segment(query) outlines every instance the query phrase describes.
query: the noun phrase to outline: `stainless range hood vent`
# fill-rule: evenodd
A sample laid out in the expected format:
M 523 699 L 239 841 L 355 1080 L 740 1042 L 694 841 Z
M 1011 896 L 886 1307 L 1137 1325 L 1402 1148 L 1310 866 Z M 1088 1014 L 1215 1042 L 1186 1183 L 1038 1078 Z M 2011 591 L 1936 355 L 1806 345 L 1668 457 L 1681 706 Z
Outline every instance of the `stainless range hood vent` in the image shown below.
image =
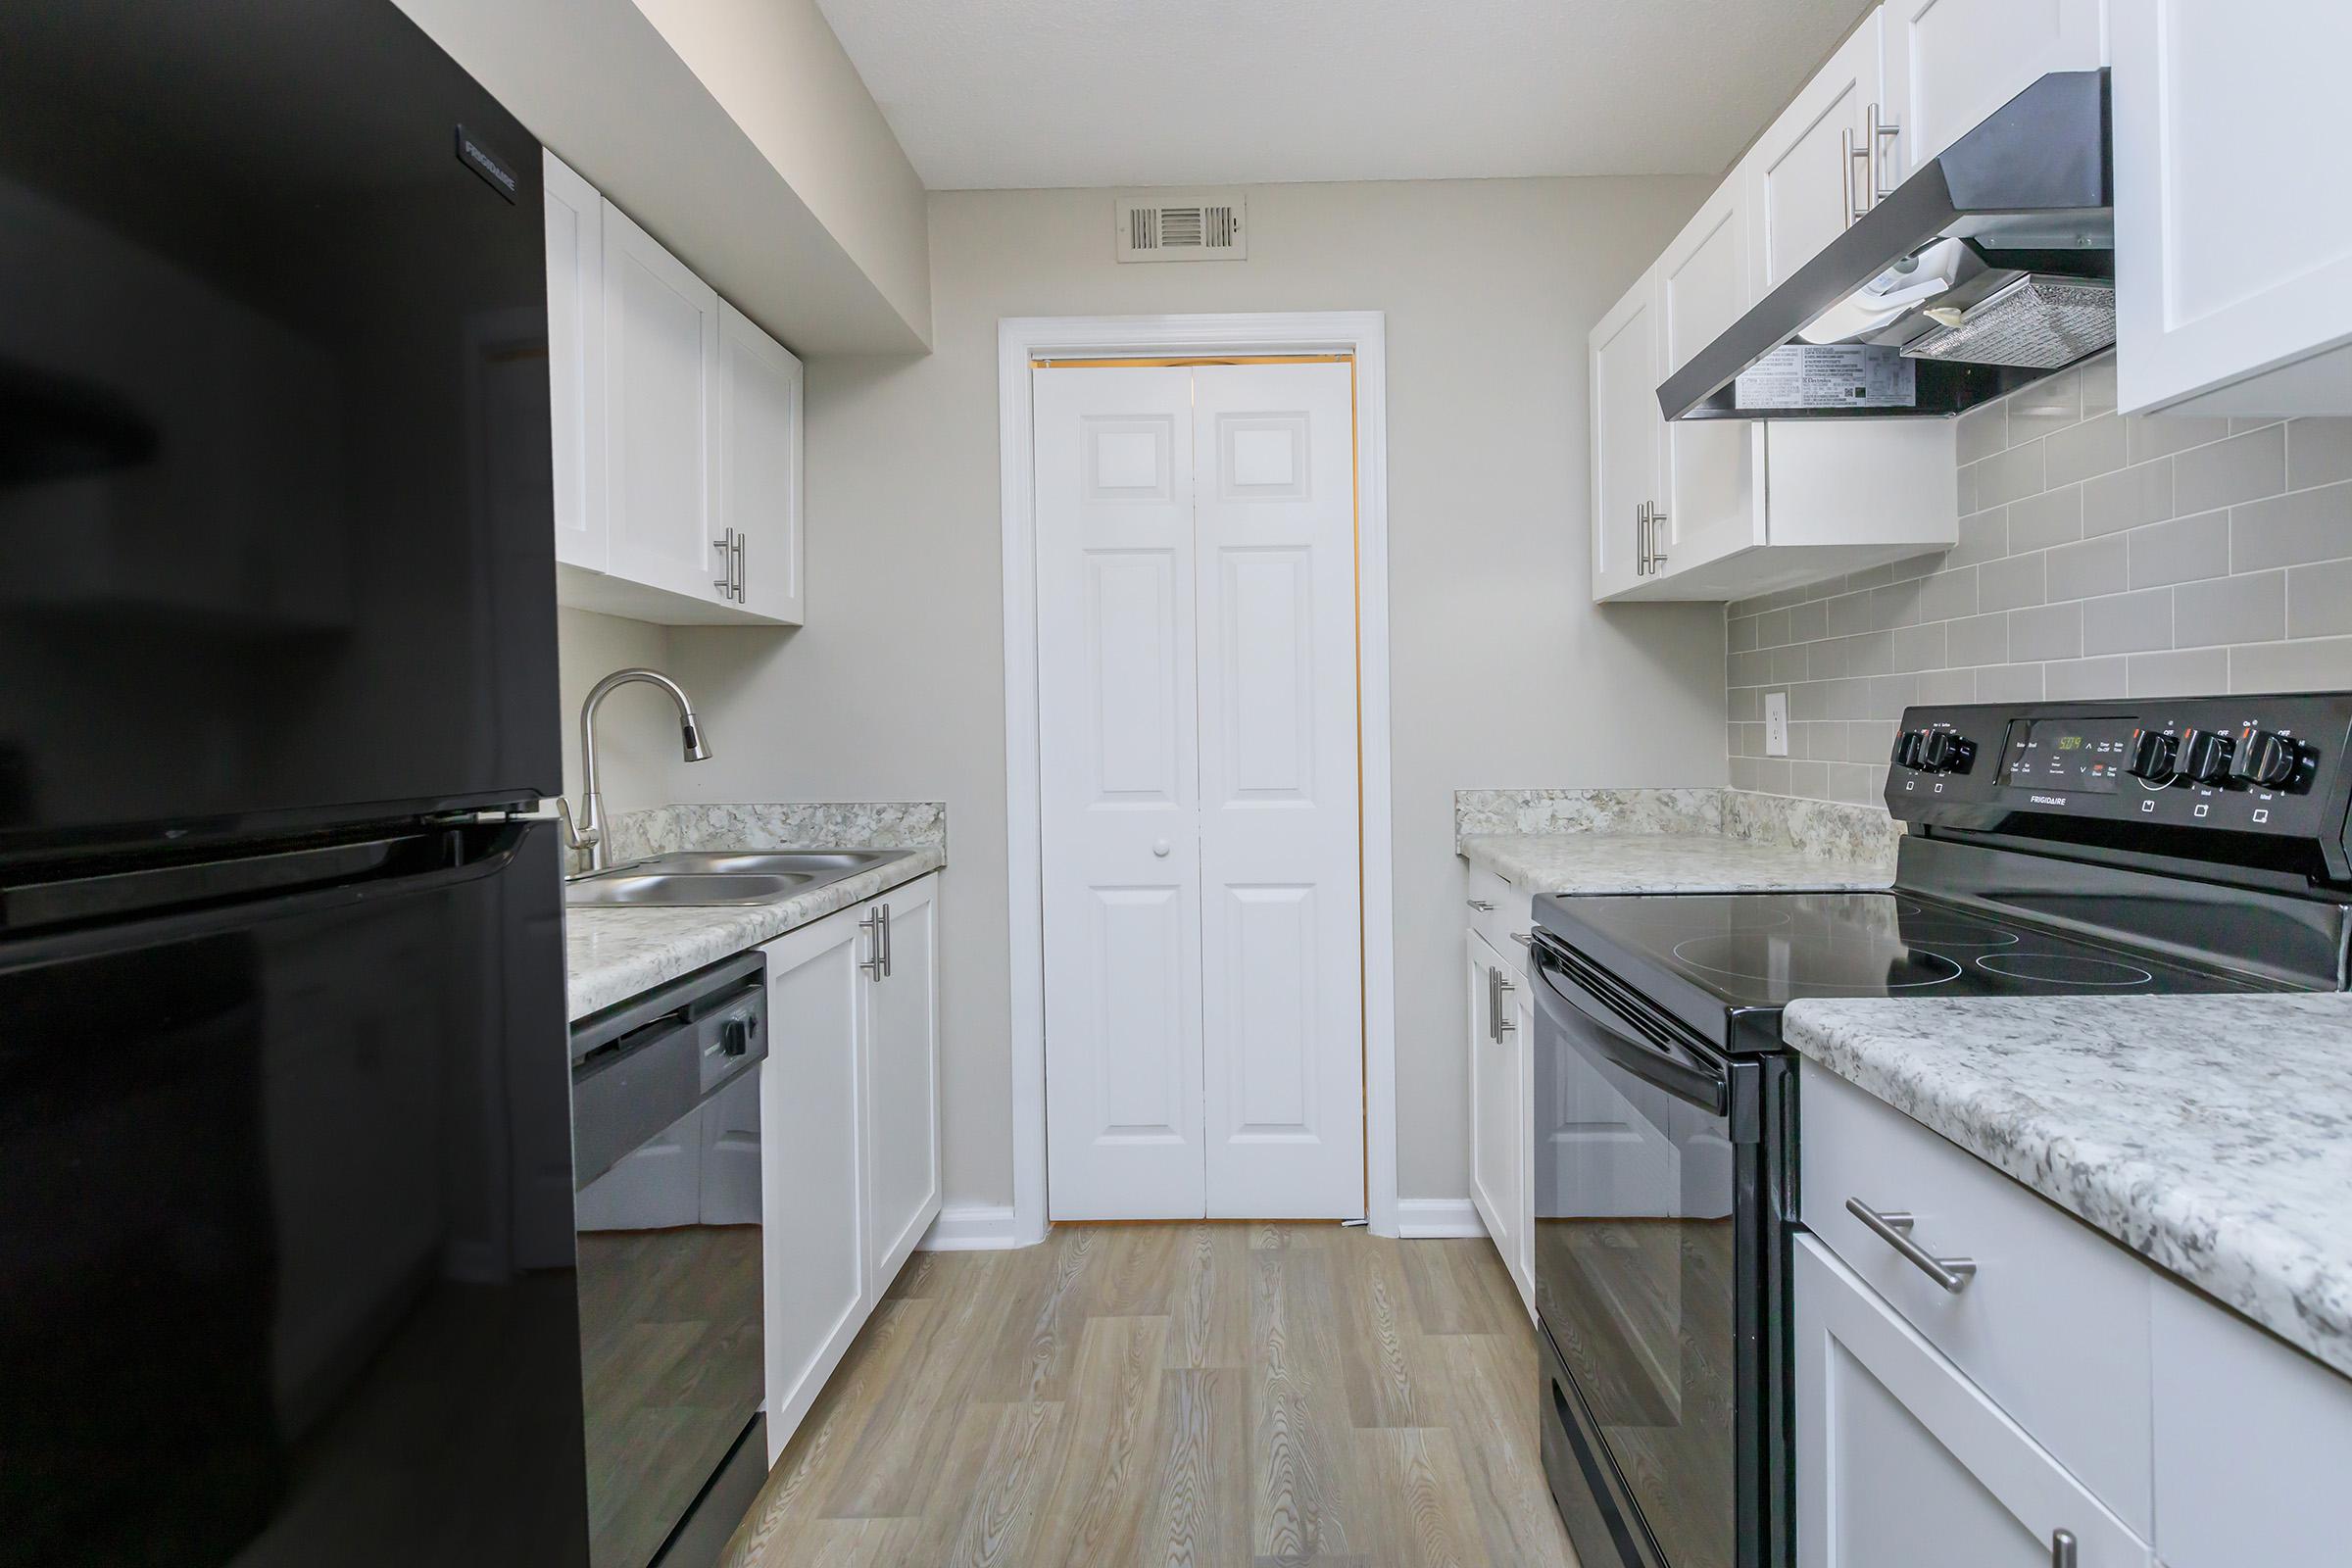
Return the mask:
M 1668 419 L 1949 416 L 2031 383 L 2114 343 L 2112 175 L 2108 74 L 2103 71 L 2046 74 L 1910 176 L 1678 369 L 1657 391 Z
M 1961 310 L 1928 309 L 1923 313 L 1937 323 L 1931 331 L 1900 349 L 1905 358 L 1951 360 L 2052 371 L 2114 345 L 2117 335 L 2115 290 L 2112 281 L 2026 273 L 1972 308 Z

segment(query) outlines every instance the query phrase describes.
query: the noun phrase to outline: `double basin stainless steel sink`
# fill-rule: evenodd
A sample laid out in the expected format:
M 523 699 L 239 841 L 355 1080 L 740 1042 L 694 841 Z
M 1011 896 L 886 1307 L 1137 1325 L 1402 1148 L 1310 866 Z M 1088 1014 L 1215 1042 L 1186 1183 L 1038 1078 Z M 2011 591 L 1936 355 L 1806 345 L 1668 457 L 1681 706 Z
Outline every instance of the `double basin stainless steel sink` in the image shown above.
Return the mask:
M 566 881 L 565 900 L 571 906 L 736 906 L 773 904 L 908 857 L 907 850 L 824 850 L 678 852 L 633 861 Z

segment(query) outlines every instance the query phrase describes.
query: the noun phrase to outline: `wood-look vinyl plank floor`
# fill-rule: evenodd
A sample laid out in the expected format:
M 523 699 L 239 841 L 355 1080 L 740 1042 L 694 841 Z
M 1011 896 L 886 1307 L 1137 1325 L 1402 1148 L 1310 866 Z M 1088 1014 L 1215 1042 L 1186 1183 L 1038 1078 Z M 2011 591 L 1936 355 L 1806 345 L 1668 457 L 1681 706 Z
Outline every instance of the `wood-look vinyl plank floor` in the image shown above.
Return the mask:
M 723 1568 L 1576 1568 L 1540 1469 L 1536 1333 L 1491 1247 L 1483 1241 L 1389 1241 L 1334 1225 L 1205 1223 L 1058 1226 L 1043 1246 L 1015 1252 L 919 1253 L 908 1262 L 810 1410 L 729 1546 Z

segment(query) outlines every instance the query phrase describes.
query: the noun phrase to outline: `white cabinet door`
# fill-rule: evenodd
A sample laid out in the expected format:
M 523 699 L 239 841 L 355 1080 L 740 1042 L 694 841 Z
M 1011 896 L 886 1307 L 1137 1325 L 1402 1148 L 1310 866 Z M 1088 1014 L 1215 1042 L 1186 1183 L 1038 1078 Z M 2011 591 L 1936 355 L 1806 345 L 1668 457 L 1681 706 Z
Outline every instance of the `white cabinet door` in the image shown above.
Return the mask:
M 606 440 L 608 572 L 690 599 L 720 603 L 722 571 L 710 502 L 711 397 L 718 341 L 719 303 L 712 290 L 609 201 L 602 206 L 605 319 L 603 387 Z
M 798 624 L 804 619 L 803 473 L 804 370 L 801 362 L 723 299 L 719 314 L 712 490 L 717 536 L 734 539 L 741 606 L 747 611 L 773 620 Z
M 1755 295 L 1761 299 L 1834 240 L 1866 206 L 1867 187 L 1857 184 L 1857 175 L 1867 172 L 1854 156 L 1869 141 L 1868 109 L 1881 98 L 1881 16 L 1875 10 L 1778 118 L 1746 155 L 1735 175 L 1745 184 L 1743 200 L 1749 210 Z
M 1615 597 L 1640 584 L 1646 574 L 1648 510 L 1657 498 L 1663 422 L 1656 395 L 1660 375 L 1654 272 L 1646 272 L 1592 329 L 1590 338 L 1592 586 L 1595 600 Z
M 1652 526 L 1653 549 L 1663 556 L 1662 574 L 1672 575 L 1764 542 L 1758 425 L 1743 419 L 1664 422 L 1660 435 L 1660 474 L 1654 500 L 1665 515 Z M 1655 268 L 1660 380 L 1674 372 L 1744 314 L 1753 301 L 1749 256 L 1751 239 L 1742 182 L 1736 174 L 1724 182 L 1661 255 Z
M 1517 1045 L 1521 1025 L 1515 1004 L 1520 989 L 1501 956 L 1473 931 L 1467 933 L 1470 1030 L 1467 1044 L 1472 1120 L 1472 1173 L 1474 1204 L 1514 1281 L 1526 1238 L 1520 1220 L 1526 1184 L 1520 1148 L 1525 1138 L 1525 1115 Z
M 894 890 L 858 911 L 860 919 L 874 919 L 887 961 L 879 975 L 870 972 L 865 991 L 865 1069 L 869 1287 L 877 1299 L 937 1215 L 941 1202 L 936 875 Z
M 1797 1563 L 1806 1568 L 2050 1568 L 2058 1531 L 2075 1537 L 2077 1568 L 2151 1568 L 2153 1552 L 2032 1439 L 1811 1236 L 1798 1236 L 1793 1247 Z
M 761 1067 L 760 1114 L 763 1152 L 763 1234 L 769 1462 L 775 1458 L 871 1309 L 862 1165 L 861 1026 L 868 979 L 859 965 L 867 944 L 856 910 L 845 910 L 767 944 L 768 1055 Z
M 559 563 L 602 572 L 607 566 L 603 416 L 603 335 L 604 329 L 603 201 L 594 188 L 551 153 L 542 154 L 547 259 L 548 354 L 551 402 L 556 556 Z
M 1880 193 L 1886 192 L 2046 73 L 2096 70 L 2102 63 L 2103 0 L 1888 0 L 1883 8 L 1885 81 L 1880 122 L 1885 134 L 1874 151 L 1873 170 Z
M 2343 156 L 2342 67 L 2352 56 L 2352 8 L 2337 0 L 2275 0 L 2233 7 L 2209 0 L 2132 0 L 2114 9 L 2112 81 L 2116 186 L 2119 404 L 2125 414 L 2153 411 L 2256 416 L 2352 414 L 2352 176 Z

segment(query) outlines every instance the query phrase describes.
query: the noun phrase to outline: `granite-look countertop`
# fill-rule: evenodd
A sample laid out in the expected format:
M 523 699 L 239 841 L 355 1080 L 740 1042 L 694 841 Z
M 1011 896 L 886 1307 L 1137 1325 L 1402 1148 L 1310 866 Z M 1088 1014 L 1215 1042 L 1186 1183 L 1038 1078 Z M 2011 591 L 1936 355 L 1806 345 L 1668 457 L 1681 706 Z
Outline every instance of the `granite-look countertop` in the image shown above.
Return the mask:
M 1784 1038 L 1797 1051 L 2018 1180 L 2150 1260 L 2341 1372 L 2352 1376 L 2352 994 L 2126 997 L 2106 1000 L 1798 1000 L 1784 1011 Z
M 1474 866 L 1493 871 L 1527 893 L 1713 893 L 1766 890 L 1830 890 L 1885 888 L 1893 880 L 1892 858 L 1836 858 L 1805 849 L 1704 832 L 1654 833 L 1595 831 L 1552 834 L 1468 835 L 1460 840 L 1460 852 Z
M 947 861 L 944 843 L 907 848 L 902 857 L 838 882 L 818 886 L 778 903 L 752 906 L 648 907 L 572 906 L 565 913 L 568 982 L 568 1018 L 575 1020 L 941 868 Z

